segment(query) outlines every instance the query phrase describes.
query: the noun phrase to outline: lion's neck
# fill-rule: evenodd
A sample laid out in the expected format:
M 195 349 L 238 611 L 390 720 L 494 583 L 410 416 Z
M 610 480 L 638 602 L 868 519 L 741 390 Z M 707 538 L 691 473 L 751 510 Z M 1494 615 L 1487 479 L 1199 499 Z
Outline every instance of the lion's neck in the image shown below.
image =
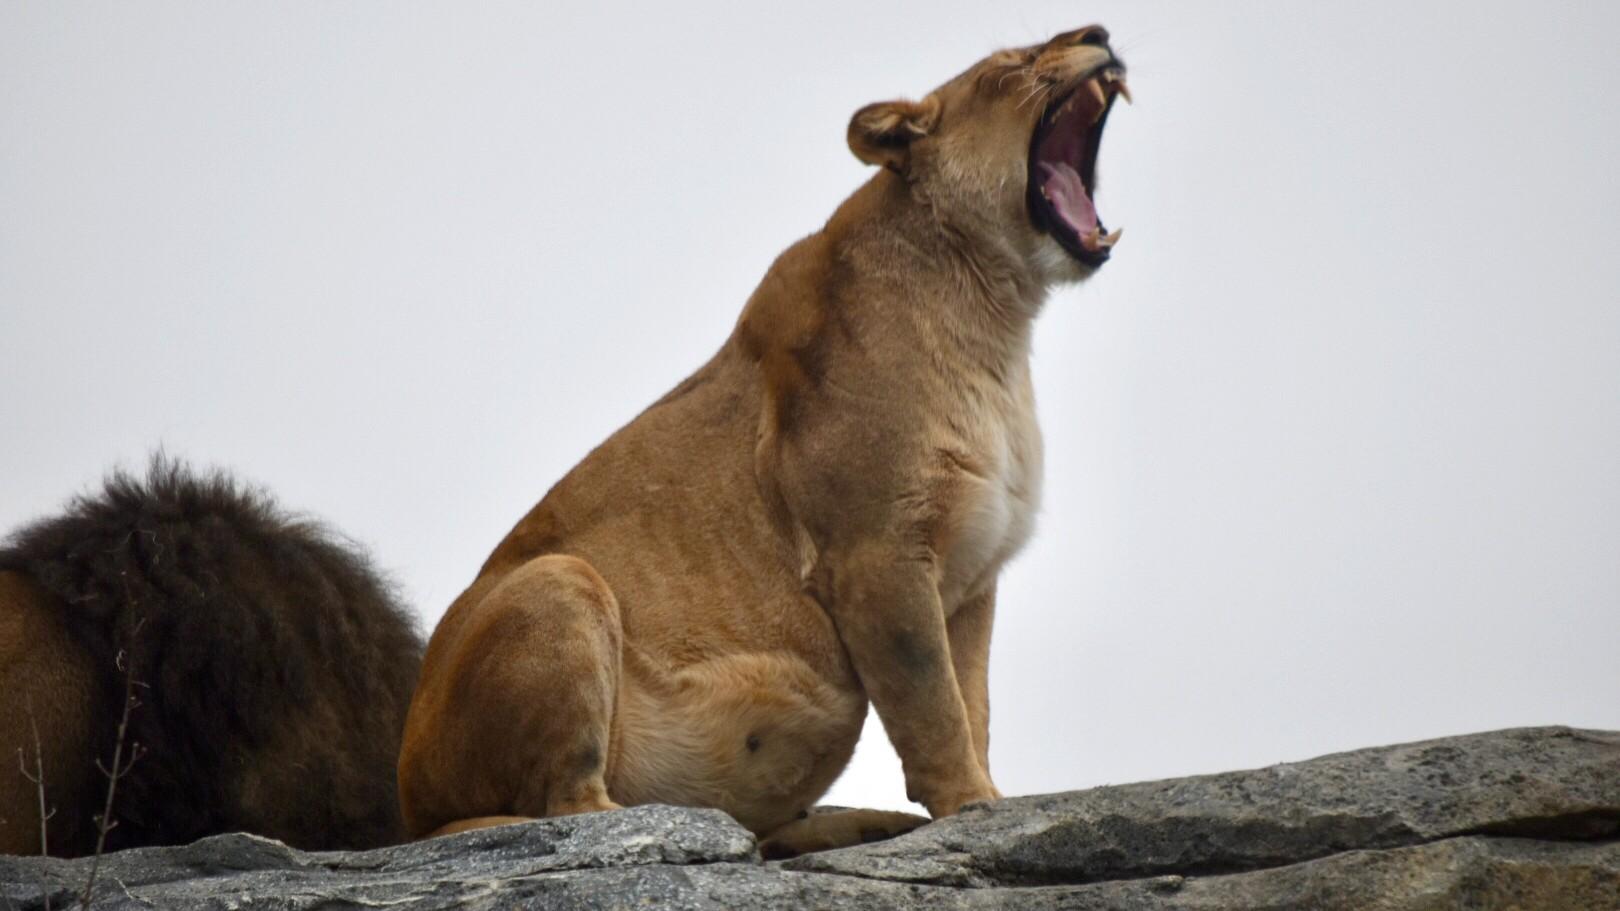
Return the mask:
M 1013 264 L 1011 252 L 952 233 L 900 178 L 883 171 L 844 202 L 822 230 L 794 244 L 774 262 L 744 308 L 732 340 L 749 360 L 759 364 L 766 389 L 766 423 L 777 423 L 805 385 L 819 382 L 823 371 L 840 373 L 835 382 L 855 381 L 852 370 L 874 388 L 906 376 L 975 374 L 1004 385 L 1027 373 L 1031 326 L 1046 296 L 1046 283 Z
M 1027 359 L 1032 326 L 1047 297 L 1048 283 L 1007 240 L 978 230 L 977 226 L 954 223 L 893 172 L 881 171 L 841 205 L 825 229 L 833 257 L 854 264 L 850 281 L 875 285 L 874 297 L 889 298 L 884 289 L 903 288 L 911 318 L 931 324 L 932 334 L 951 343 L 969 357 L 999 372 Z

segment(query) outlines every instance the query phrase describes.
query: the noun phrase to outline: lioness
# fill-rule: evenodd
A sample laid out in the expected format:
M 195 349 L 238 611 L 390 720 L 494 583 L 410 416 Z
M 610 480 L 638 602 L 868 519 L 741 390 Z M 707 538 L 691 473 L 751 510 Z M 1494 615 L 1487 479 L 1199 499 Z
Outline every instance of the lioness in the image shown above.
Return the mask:
M 1106 233 L 1093 206 L 1096 155 L 1104 120 L 1126 82 L 1103 29 L 1092 25 L 1032 47 L 996 52 L 920 100 L 874 103 L 854 113 L 846 138 L 856 157 L 881 169 L 816 232 L 781 254 L 750 299 L 729 339 L 710 361 L 588 455 L 508 533 L 433 633 L 407 721 L 398 775 L 404 820 L 414 835 L 650 802 L 716 807 L 789 848 L 820 847 L 918 824 L 918 817 L 802 815 L 846 767 L 872 701 L 903 764 L 908 796 L 937 818 L 1000 795 L 989 774 L 987 662 L 998 571 L 1030 535 L 1041 483 L 1042 452 L 1029 370 L 1030 326 L 1052 286 L 1083 279 L 1107 260 L 1120 232 Z

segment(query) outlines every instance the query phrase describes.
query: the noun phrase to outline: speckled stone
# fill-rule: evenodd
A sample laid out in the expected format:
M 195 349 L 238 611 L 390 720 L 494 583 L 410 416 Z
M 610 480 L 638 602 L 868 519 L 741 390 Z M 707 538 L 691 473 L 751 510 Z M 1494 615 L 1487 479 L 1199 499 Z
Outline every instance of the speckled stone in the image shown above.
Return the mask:
M 785 868 L 923 883 L 971 886 L 1076 883 L 1171 874 L 1210 874 L 1274 867 L 1350 850 L 1398 847 L 1472 833 L 1594 839 L 1620 834 L 1620 733 L 1535 727 L 1356 751 L 1254 770 L 1005 800 L 970 810 L 886 842 L 811 855 L 785 862 Z
M 1620 734 L 1540 727 L 1345 753 L 1267 769 L 1008 800 L 935 823 L 892 841 L 773 863 L 761 863 L 753 836 L 719 811 L 654 806 L 537 821 L 367 852 L 308 853 L 249 835 L 222 835 L 185 846 L 124 851 L 103 857 L 92 903 L 97 909 L 403 909 L 857 909 L 1144 911 L 1451 911 L 1620 911 Z M 92 861 L 0 857 L 0 911 L 76 908 Z

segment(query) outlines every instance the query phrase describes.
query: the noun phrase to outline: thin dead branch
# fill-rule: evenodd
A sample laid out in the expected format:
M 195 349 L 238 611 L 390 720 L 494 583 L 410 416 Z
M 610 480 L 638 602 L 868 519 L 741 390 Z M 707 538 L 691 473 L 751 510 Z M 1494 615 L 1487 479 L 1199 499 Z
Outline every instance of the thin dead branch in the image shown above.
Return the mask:
M 90 869 L 81 899 L 81 908 L 88 911 L 108 833 L 118 825 L 113 813 L 118 783 L 145 753 L 145 749 L 140 743 L 128 743 L 126 757 L 126 740 L 131 713 L 141 705 L 136 692 L 138 687 L 144 688 L 144 684 L 135 681 L 134 663 L 127 650 L 120 650 L 115 660 L 116 665 L 124 674 L 124 703 L 117 730 L 114 749 L 110 766 L 96 759 L 96 766 L 109 781 L 102 813 L 95 817 L 97 828 L 97 839 Z M 131 640 L 139 633 L 143 620 L 131 632 Z
M 23 748 L 17 749 L 19 770 L 23 777 L 35 785 L 38 797 L 40 836 L 40 856 L 48 856 L 48 822 L 55 813 L 55 808 L 48 808 L 43 763 L 42 744 L 32 703 L 31 696 L 25 699 L 25 710 L 29 720 L 35 756 L 35 772 L 30 774 L 25 763 Z M 50 896 L 42 880 L 40 886 L 43 897 L 44 911 L 51 911 Z M 8 894 L 8 907 L 10 902 Z
M 48 808 L 43 765 L 42 744 L 31 699 L 25 701 L 25 710 L 29 720 L 34 751 L 35 765 L 35 772 L 30 774 L 25 762 L 23 748 L 17 748 L 19 769 L 24 778 L 35 785 L 38 797 L 40 834 L 40 852 L 42 856 L 48 855 L 48 821 L 55 813 L 55 808 Z

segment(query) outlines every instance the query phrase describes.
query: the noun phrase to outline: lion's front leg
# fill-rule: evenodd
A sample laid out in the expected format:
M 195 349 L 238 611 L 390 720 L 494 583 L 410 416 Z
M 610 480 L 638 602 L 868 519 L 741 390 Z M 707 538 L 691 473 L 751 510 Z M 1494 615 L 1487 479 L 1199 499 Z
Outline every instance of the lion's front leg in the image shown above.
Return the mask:
M 831 584 L 826 603 L 856 671 L 901 760 L 909 798 L 923 804 L 935 818 L 953 814 L 965 803 L 994 799 L 999 796 L 978 758 L 966 706 L 954 670 L 945 617 L 931 565 L 881 546 L 858 549 L 841 560 L 831 554 L 826 567 Z
M 988 590 L 963 602 L 947 620 L 948 639 L 954 669 L 964 702 L 976 755 L 982 770 L 989 778 L 989 714 L 988 667 L 991 635 L 994 613 L 995 589 L 993 583 Z

